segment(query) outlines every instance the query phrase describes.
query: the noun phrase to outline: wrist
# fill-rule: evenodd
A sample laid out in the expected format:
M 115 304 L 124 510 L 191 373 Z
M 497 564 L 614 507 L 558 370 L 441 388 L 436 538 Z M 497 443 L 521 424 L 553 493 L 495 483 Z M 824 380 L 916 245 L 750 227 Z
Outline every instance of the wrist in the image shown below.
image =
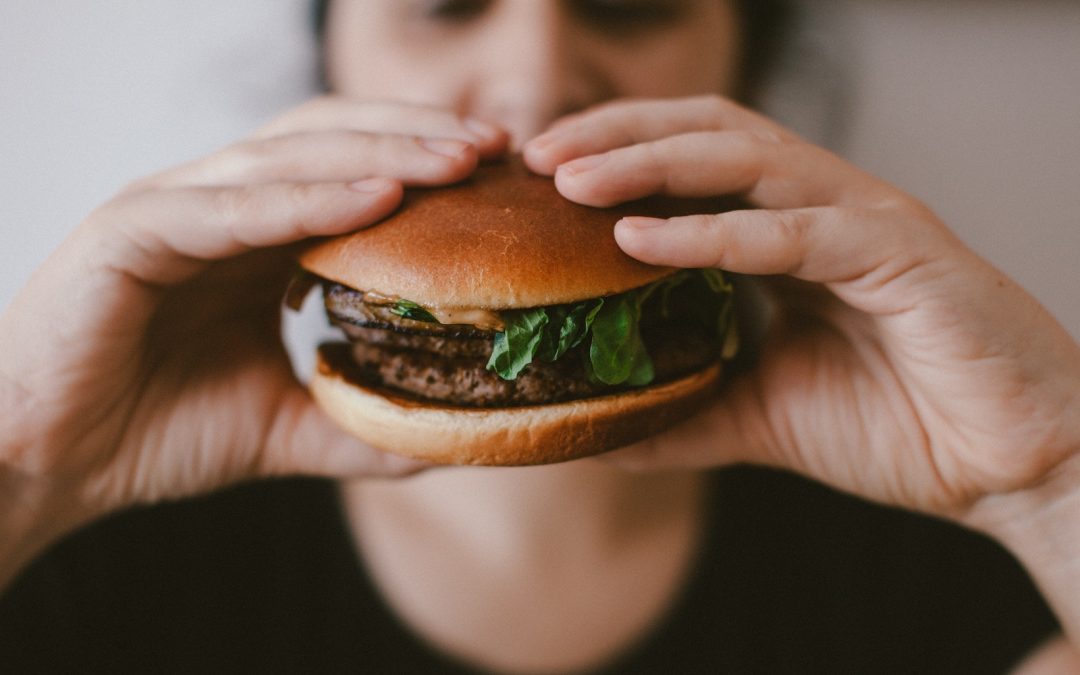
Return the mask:
M 81 493 L 66 481 L 52 476 L 22 470 L 10 462 L 12 447 L 0 440 L 0 450 L 5 458 L 0 461 L 0 590 L 6 587 L 22 568 L 62 537 L 94 517 L 94 511 L 76 497 Z
M 974 506 L 965 519 L 966 524 L 991 536 L 1004 546 L 1022 563 L 1057 615 L 1071 644 L 1080 646 L 1080 596 L 1075 592 L 1080 586 L 1080 447 L 1071 456 L 1046 475 L 1038 484 L 1017 492 L 987 496 Z
M 69 529 L 59 511 L 51 505 L 47 494 L 52 491 L 41 481 L 33 482 L 16 472 L 0 469 L 0 589 L 8 585 L 21 569 Z
M 60 538 L 105 511 L 93 509 L 71 474 L 59 473 L 49 460 L 50 454 L 44 446 L 50 436 L 35 419 L 33 397 L 18 384 L 19 380 L 0 369 L 0 591 L 10 583 L 21 569 Z M 0 345 L 4 345 L 4 335 L 0 332 Z

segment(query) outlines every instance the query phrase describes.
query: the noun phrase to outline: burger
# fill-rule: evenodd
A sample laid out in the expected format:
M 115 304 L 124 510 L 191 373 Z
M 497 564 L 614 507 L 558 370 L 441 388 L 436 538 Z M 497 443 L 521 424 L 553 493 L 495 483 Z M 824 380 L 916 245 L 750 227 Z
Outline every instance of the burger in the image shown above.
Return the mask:
M 693 414 L 714 391 L 736 346 L 732 285 L 718 270 L 683 270 L 646 265 L 622 253 L 613 238 L 613 224 L 624 215 L 672 216 L 702 209 L 702 204 L 655 197 L 608 210 L 574 204 L 557 193 L 552 179 L 531 174 L 519 159 L 481 166 L 469 180 L 453 186 L 409 191 L 400 209 L 383 223 L 355 233 L 319 242 L 300 256 L 301 274 L 290 292 L 293 306 L 313 286 L 321 286 L 327 317 L 341 329 L 342 340 L 321 345 L 310 389 L 319 406 L 346 431 L 383 450 L 441 464 L 524 465 L 567 461 L 627 445 L 658 432 Z

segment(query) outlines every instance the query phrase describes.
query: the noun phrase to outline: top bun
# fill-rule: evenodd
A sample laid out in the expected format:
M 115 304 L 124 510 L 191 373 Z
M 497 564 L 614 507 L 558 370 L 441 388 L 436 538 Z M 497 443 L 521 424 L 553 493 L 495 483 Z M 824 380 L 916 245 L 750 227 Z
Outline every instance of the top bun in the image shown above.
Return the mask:
M 405 299 L 430 307 L 500 309 L 534 307 L 571 302 L 618 293 L 653 282 L 671 273 L 673 269 L 646 265 L 627 256 L 616 244 L 612 228 L 619 218 L 629 215 L 677 216 L 680 203 L 686 212 L 687 203 L 666 199 L 643 200 L 611 209 L 599 209 L 572 203 L 557 192 L 553 179 L 530 173 L 518 156 L 503 162 L 481 165 L 469 180 L 452 186 L 408 191 L 401 209 L 378 225 L 319 243 L 301 256 L 301 265 L 322 277 L 357 289 Z

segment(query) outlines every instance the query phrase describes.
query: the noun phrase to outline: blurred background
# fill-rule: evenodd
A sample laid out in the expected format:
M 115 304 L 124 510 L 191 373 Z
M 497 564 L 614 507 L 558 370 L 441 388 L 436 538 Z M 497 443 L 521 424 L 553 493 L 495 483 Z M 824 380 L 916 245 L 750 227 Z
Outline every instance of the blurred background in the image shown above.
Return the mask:
M 805 3 L 802 30 L 765 102 L 772 114 L 928 202 L 969 244 L 1035 293 L 1074 335 L 1080 337 L 1080 133 L 1080 3 L 1073 0 L 822 0 Z M 71 0 L 5 0 L 0 6 L 0 280 L 0 307 L 4 307 L 36 267 L 89 210 L 134 178 L 198 156 L 230 142 L 313 93 L 314 55 L 306 0 L 112 0 L 94 3 Z

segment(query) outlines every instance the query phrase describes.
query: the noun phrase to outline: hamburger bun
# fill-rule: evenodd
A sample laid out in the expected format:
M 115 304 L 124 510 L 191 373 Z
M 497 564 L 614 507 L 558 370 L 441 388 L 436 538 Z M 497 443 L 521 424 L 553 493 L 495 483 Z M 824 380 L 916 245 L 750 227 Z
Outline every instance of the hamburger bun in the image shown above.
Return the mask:
M 486 315 L 497 321 L 500 312 L 574 303 L 631 291 L 673 275 L 677 270 L 647 265 L 624 254 L 614 240 L 613 225 L 623 215 L 671 216 L 719 209 L 718 203 L 654 198 L 607 210 L 573 204 L 558 193 L 551 178 L 531 174 L 518 157 L 506 162 L 482 165 L 468 181 L 447 187 L 409 190 L 398 212 L 374 227 L 318 243 L 300 256 L 301 266 L 328 284 L 344 286 L 357 302 L 405 299 L 436 314 L 438 326 L 405 319 L 394 325 L 360 323 L 364 329 L 350 331 L 332 311 L 331 316 L 355 341 L 357 333 L 386 332 L 400 344 L 399 332 L 420 343 L 428 326 L 439 328 L 437 346 L 424 355 L 407 387 L 371 373 L 386 362 L 356 364 L 346 343 L 323 345 L 310 389 L 316 401 L 343 429 L 380 449 L 435 463 L 475 465 L 526 465 L 567 461 L 628 445 L 671 426 L 698 410 L 721 380 L 723 369 L 718 349 L 691 371 L 684 369 L 644 387 L 614 387 L 571 400 L 556 400 L 565 393 L 556 385 L 550 388 L 551 399 L 501 405 L 425 398 L 422 377 L 441 377 L 443 356 L 449 365 L 458 356 L 444 347 L 455 340 L 478 340 L 473 327 Z M 479 377 L 490 377 L 490 386 L 515 388 L 484 369 L 482 359 L 469 372 L 466 389 Z M 542 369 L 549 364 L 532 363 L 528 368 Z
M 655 198 L 611 209 L 600 209 L 576 204 L 559 195 L 552 179 L 531 173 L 517 157 L 510 161 L 481 165 L 469 180 L 452 186 L 408 191 L 401 209 L 379 225 L 329 240 L 306 251 L 300 259 L 301 265 L 325 278 L 354 288 L 407 298 L 424 306 L 505 309 L 545 306 L 610 295 L 648 284 L 672 273 L 672 268 L 648 265 L 626 255 L 614 240 L 613 226 L 620 217 L 631 215 L 669 216 L 692 212 L 692 201 Z
M 543 405 L 502 408 L 465 408 L 418 400 L 369 386 L 348 377 L 347 371 L 328 349 L 319 352 L 316 372 L 309 386 L 315 399 L 327 415 L 349 433 L 382 450 L 436 464 L 457 465 L 513 466 L 555 463 L 582 458 L 629 445 L 674 425 L 698 410 L 721 380 L 722 366 L 719 362 L 675 381 L 604 396 Z

